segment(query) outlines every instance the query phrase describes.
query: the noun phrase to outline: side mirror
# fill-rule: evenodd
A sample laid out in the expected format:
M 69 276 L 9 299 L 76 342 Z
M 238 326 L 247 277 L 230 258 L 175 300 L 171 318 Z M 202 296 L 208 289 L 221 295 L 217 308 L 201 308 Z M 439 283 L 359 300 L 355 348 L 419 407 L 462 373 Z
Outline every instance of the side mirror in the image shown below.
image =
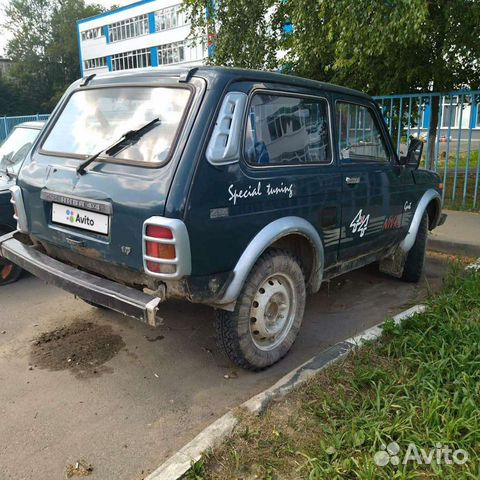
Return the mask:
M 423 141 L 415 137 L 411 137 L 406 156 L 401 156 L 399 160 L 400 160 L 400 165 L 404 165 L 417 169 L 420 163 L 423 151 L 424 145 Z

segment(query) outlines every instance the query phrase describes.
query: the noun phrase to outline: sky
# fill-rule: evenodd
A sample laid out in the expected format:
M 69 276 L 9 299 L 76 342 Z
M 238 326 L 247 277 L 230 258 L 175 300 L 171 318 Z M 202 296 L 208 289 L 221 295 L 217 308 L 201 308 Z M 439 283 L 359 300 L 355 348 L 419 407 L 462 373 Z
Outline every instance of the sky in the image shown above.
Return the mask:
M 96 3 L 108 8 L 112 5 L 117 5 L 122 6 L 133 3 L 138 0 L 86 0 L 86 3 L 89 4 Z M 8 39 L 4 31 L 0 31 L 0 55 L 5 55 L 5 46 Z M 4 12 L 5 7 L 8 3 L 8 0 L 0 0 L 0 25 L 4 23 L 5 19 Z

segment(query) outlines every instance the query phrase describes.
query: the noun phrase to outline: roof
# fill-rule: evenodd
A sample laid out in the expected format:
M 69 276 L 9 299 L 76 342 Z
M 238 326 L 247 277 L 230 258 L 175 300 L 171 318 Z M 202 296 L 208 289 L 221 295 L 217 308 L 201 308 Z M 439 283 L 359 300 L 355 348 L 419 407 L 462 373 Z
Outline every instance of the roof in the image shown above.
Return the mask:
M 81 19 L 77 20 L 77 24 L 81 24 L 87 22 L 97 19 L 109 16 L 125 10 L 129 10 L 130 9 L 135 8 L 144 4 L 150 3 L 155 0 L 141 0 L 116 8 L 117 9 L 108 10 L 102 13 Z
M 109 78 L 115 78 L 122 77 L 122 79 L 133 81 L 137 78 L 142 77 L 182 77 L 197 76 L 206 78 L 207 80 L 217 78 L 222 76 L 231 80 L 249 80 L 288 84 L 300 87 L 325 90 L 331 91 L 344 94 L 359 96 L 370 99 L 371 97 L 363 92 L 329 83 L 313 80 L 297 76 L 265 71 L 235 68 L 214 66 L 202 66 L 190 67 L 173 66 L 169 67 L 154 67 L 112 72 L 105 73 L 98 75 L 98 79 L 103 79 L 108 81 Z
M 19 127 L 40 130 L 42 129 L 46 122 L 47 121 L 28 121 L 16 125 L 15 128 Z

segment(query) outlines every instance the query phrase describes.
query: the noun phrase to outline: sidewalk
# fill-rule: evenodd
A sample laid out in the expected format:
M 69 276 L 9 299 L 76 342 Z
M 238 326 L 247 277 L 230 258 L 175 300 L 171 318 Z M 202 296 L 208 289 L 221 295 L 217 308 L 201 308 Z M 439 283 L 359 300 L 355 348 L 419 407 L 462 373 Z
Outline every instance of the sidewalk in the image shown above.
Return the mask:
M 448 216 L 445 224 L 432 231 L 429 236 L 428 248 L 431 250 L 440 251 L 452 254 L 476 257 L 480 257 L 480 214 L 467 212 L 444 210 Z

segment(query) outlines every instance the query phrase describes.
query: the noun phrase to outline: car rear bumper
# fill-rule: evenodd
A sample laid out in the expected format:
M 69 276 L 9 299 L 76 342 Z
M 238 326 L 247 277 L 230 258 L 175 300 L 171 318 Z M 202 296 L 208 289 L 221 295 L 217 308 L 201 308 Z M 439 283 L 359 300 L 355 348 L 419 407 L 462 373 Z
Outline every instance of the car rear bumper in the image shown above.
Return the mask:
M 156 314 L 159 303 L 165 300 L 165 295 L 161 298 L 86 272 L 77 269 L 52 258 L 38 251 L 34 247 L 26 245 L 14 238 L 15 231 L 0 238 L 0 254 L 14 263 L 50 284 L 57 286 L 83 299 L 145 322 L 152 326 L 156 326 Z

